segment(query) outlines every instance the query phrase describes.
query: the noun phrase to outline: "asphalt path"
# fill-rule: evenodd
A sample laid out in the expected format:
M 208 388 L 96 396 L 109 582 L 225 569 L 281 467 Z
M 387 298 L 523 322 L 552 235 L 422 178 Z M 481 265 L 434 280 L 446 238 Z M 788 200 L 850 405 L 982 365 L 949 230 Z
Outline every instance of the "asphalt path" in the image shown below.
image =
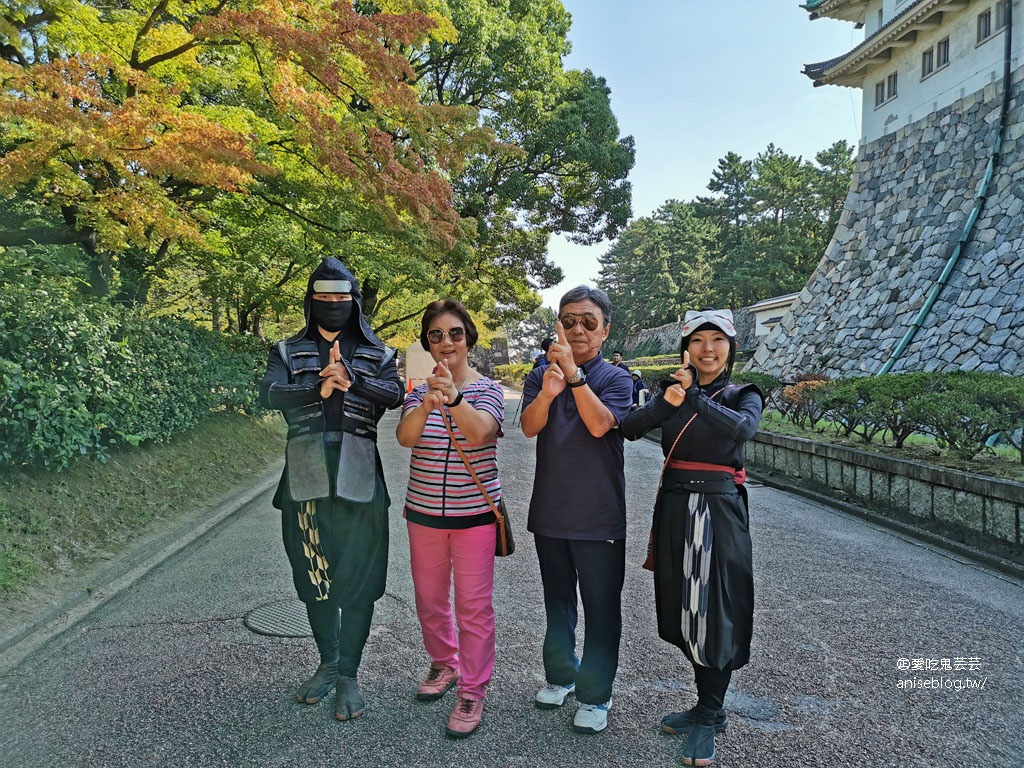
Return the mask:
M 345 724 L 334 719 L 332 694 L 313 707 L 296 703 L 293 689 L 318 663 L 312 639 L 256 635 L 243 622 L 250 610 L 295 599 L 270 493 L 241 489 L 236 504 L 218 525 L 190 537 L 170 556 L 133 569 L 99 599 L 64 612 L 0 656 L 0 766 L 33 766 L 595 766 L 678 766 L 683 737 L 663 735 L 657 726 L 662 714 L 691 706 L 695 699 L 692 671 L 679 650 L 657 638 L 650 573 L 640 569 L 661 462 L 660 446 L 644 440 L 626 445 L 629 524 L 622 647 L 609 728 L 599 735 L 576 735 L 571 726 L 575 703 L 550 712 L 534 708 L 533 695 L 544 682 L 540 658 L 544 621 L 536 555 L 525 525 L 534 467 L 534 447 L 511 422 L 519 396 L 510 391 L 499 461 L 519 551 L 496 562 L 497 660 L 482 727 L 471 739 L 453 740 L 443 734 L 455 695 L 428 704 L 414 701 L 416 687 L 428 668 L 415 613 L 402 506 L 409 454 L 392 439 L 397 414 L 389 413 L 381 423 L 380 447 L 393 502 L 388 590 L 378 605 L 359 676 L 369 706 L 364 717 Z M 718 741 L 718 766 L 1024 766 L 1024 583 L 819 504 L 752 481 L 750 491 L 756 590 L 756 613 L 751 664 L 735 673 L 729 695 L 730 728 Z M 582 467 L 564 482 L 565 504 L 597 468 Z

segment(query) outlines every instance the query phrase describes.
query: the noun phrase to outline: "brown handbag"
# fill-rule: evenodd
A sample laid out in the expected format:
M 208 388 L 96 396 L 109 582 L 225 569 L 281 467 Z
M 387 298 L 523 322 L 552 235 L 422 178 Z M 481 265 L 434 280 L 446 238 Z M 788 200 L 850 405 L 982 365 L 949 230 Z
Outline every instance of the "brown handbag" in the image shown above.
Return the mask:
M 508 523 L 506 509 L 503 497 L 495 504 L 477 475 L 467 457 L 459 445 L 454 435 L 447 413 L 442 409 L 440 413 L 450 439 L 452 443 L 480 491 L 495 515 L 497 527 L 497 532 L 495 550 L 495 557 L 502 557 L 510 555 L 515 551 L 515 544 L 511 528 Z

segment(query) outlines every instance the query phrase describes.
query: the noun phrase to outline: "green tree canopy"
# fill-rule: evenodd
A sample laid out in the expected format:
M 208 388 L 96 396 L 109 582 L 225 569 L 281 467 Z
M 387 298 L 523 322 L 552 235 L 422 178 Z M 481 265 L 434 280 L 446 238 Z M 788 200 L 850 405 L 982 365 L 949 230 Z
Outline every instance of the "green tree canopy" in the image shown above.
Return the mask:
M 310 265 L 327 254 L 342 257 L 363 279 L 367 311 L 384 334 L 400 331 L 431 297 L 455 293 L 495 324 L 538 306 L 537 289 L 556 283 L 562 275 L 546 256 L 552 232 L 587 242 L 614 235 L 629 217 L 632 140 L 620 138 L 603 79 L 563 68 L 570 19 L 560 2 L 496 2 L 477 0 L 383 0 L 371 4 L 302 0 L 283 3 L 252 0 L 137 0 L 102 4 L 97 0 L 40 0 L 9 3 L 0 28 L 0 246 L 71 245 L 78 249 L 92 292 L 161 312 L 190 315 L 229 330 L 260 332 L 292 302 Z
M 771 144 L 751 161 L 729 151 L 718 163 L 707 186 L 713 194 L 688 203 L 667 201 L 652 217 L 633 220 L 603 256 L 599 285 L 611 295 L 616 317 L 616 339 L 634 331 L 675 321 L 687 309 L 709 304 L 737 307 L 801 289 L 820 259 L 842 212 L 853 168 L 853 149 L 843 140 L 816 155 L 814 164 L 786 153 Z

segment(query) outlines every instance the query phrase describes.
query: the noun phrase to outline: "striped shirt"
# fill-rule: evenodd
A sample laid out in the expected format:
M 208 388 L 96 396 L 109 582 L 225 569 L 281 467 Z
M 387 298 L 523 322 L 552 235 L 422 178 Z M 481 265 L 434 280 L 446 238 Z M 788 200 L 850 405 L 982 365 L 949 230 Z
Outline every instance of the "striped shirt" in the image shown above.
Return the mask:
M 428 415 L 421 438 L 412 450 L 405 513 L 408 520 L 433 527 L 460 528 L 494 522 L 493 513 L 451 442 L 439 412 L 435 410 Z M 446 407 L 457 440 L 493 501 L 497 503 L 502 495 L 497 465 L 497 439 L 475 445 L 468 442 L 459 429 L 456 416 Z M 504 417 L 504 394 L 500 385 L 487 377 L 481 377 L 467 385 L 462 391 L 466 402 L 475 409 L 491 415 L 500 426 Z M 406 397 L 402 413 L 422 404 L 427 388 L 425 384 L 414 388 Z

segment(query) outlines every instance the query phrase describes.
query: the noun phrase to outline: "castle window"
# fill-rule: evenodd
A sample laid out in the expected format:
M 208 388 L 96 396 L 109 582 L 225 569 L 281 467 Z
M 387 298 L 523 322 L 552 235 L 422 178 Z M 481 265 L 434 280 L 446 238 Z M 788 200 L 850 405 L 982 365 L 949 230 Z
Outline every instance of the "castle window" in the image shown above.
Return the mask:
M 897 86 L 898 84 L 897 73 L 893 72 L 884 80 L 875 84 L 875 108 L 897 97 Z
M 923 80 L 934 71 L 935 50 L 930 48 L 922 53 L 922 61 L 921 76 Z
M 977 43 L 981 43 L 991 37 L 993 32 L 992 27 L 992 10 L 988 9 L 979 14 L 977 18 Z
M 887 100 L 893 99 L 898 95 L 897 90 L 897 73 L 894 72 L 888 76 L 886 81 L 887 85 Z
M 1008 0 L 1000 0 L 995 5 L 995 30 L 999 30 L 1003 28 L 1007 25 L 1007 10 Z
M 936 68 L 940 68 L 947 65 L 949 62 L 949 39 L 948 37 L 936 43 L 936 53 L 935 60 Z

